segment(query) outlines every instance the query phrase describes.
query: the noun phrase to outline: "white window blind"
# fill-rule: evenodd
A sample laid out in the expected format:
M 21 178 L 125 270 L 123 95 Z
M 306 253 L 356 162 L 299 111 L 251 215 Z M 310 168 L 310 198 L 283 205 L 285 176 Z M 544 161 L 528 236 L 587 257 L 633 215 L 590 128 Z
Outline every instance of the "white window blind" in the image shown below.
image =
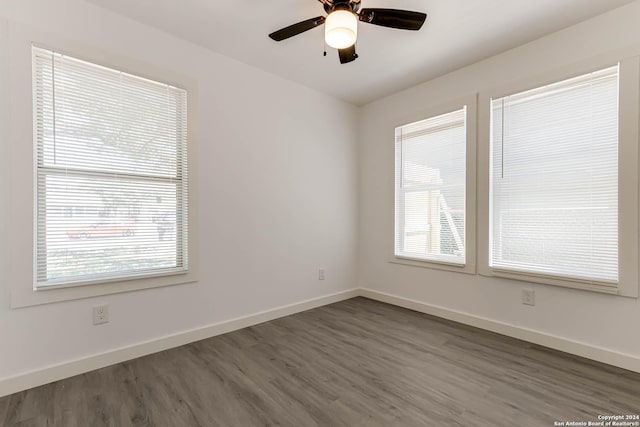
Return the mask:
M 33 47 L 34 130 L 36 143 L 36 287 L 89 283 L 182 272 L 188 269 L 187 256 L 187 93 L 181 89 L 90 63 L 51 51 Z
M 492 101 L 491 162 L 491 196 L 490 267 L 499 269 L 595 283 L 614 288 L 618 277 L 618 66 L 603 70 Z
M 396 128 L 395 231 L 395 255 L 406 258 L 465 265 L 465 191 L 466 169 L 466 107 L 453 112 Z

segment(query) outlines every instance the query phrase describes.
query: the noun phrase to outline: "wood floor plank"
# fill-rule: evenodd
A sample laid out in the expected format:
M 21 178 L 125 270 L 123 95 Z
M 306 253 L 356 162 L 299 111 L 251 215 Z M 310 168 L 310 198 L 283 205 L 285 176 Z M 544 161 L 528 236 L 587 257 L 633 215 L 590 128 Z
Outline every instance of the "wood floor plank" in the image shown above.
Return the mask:
M 7 416 L 9 405 L 10 399 L 8 398 L 3 398 L 5 399 L 0 398 L 0 426 L 2 426 L 7 418 Z
M 294 426 L 404 427 L 437 425 L 458 426 L 547 426 L 558 420 L 595 421 L 598 414 L 640 414 L 640 375 L 500 335 L 363 298 L 355 298 L 112 366 L 2 398 L 0 398 L 0 427 L 49 426 L 75 427 L 98 426 L 240 426 Z

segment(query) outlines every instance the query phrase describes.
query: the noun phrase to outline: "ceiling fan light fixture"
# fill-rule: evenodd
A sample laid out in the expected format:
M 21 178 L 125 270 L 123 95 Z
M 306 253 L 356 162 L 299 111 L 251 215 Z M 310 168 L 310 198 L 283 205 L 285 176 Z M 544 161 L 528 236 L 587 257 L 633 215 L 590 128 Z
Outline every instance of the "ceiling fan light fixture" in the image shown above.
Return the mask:
M 335 10 L 327 16 L 325 24 L 325 40 L 328 45 L 337 49 L 343 49 L 351 46 L 356 42 L 357 36 L 358 19 L 355 13 L 347 10 Z

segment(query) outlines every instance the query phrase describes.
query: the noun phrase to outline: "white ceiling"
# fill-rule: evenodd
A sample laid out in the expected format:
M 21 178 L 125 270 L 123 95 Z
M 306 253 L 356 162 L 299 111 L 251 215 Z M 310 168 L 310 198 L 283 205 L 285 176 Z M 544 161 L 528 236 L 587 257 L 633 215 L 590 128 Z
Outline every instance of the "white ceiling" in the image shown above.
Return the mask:
M 328 57 L 323 57 L 323 28 L 317 28 L 279 43 L 267 38 L 269 33 L 294 23 L 324 14 L 322 4 L 316 0 L 237 0 L 231 1 L 191 0 L 86 0 L 92 3 L 150 25 L 220 53 L 355 104 L 360 105 L 454 70 L 633 1 L 629 0 L 362 0 L 363 7 L 384 7 L 420 11 L 428 13 L 427 22 L 419 32 L 396 30 L 360 23 L 357 46 L 359 57 L 355 62 L 343 65 L 339 63 L 336 51 L 328 47 Z

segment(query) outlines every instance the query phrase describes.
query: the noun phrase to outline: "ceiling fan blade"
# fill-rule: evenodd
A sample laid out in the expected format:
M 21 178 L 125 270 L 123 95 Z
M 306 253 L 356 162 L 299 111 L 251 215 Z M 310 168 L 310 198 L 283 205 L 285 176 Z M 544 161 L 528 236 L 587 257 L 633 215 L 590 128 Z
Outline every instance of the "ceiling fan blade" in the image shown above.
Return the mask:
M 325 16 L 320 16 L 315 18 L 309 19 L 289 26 L 281 29 L 270 34 L 269 35 L 270 38 L 276 41 L 281 41 L 299 34 L 312 29 L 320 25 L 324 24 L 325 20 Z
M 339 53 L 340 63 L 343 64 L 351 62 L 358 58 L 358 56 L 355 49 L 355 44 L 350 47 L 338 50 Z
M 359 16 L 360 21 L 376 25 L 399 29 L 410 30 L 419 30 L 425 21 L 427 16 L 425 13 L 394 9 L 374 8 L 365 8 L 360 11 Z

